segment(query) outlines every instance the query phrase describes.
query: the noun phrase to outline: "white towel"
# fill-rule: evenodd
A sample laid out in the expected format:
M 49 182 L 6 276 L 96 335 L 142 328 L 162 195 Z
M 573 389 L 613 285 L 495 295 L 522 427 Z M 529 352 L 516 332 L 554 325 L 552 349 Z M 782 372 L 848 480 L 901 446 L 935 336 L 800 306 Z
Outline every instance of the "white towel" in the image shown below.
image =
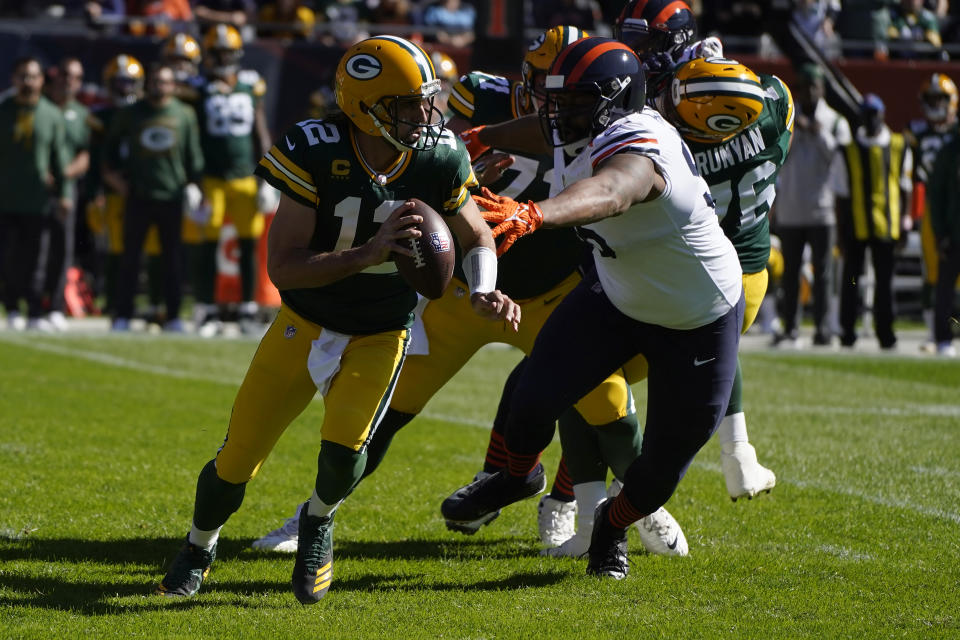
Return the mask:
M 340 368 L 340 363 L 343 352 L 352 336 L 327 329 L 323 329 L 319 337 L 312 342 L 307 364 L 310 375 L 320 393 L 325 397 L 329 389 L 330 383 Z

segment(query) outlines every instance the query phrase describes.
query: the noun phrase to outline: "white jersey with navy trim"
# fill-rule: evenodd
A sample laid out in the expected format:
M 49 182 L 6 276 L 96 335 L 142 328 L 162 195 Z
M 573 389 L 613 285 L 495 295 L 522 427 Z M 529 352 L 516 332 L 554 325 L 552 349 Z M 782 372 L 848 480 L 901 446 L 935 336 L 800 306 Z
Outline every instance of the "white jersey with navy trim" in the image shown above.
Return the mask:
M 636 204 L 623 213 L 582 227 L 579 233 L 594 246 L 598 275 L 605 292 L 618 309 L 636 320 L 675 329 L 693 329 L 710 323 L 729 312 L 739 301 L 742 291 L 742 274 L 736 252 L 722 231 L 705 182 L 697 173 L 689 152 L 677 131 L 650 107 L 619 119 L 591 142 L 561 173 L 562 184 L 568 185 L 591 176 L 602 162 L 617 153 L 635 153 L 650 157 L 667 183 L 664 192 L 655 200 Z

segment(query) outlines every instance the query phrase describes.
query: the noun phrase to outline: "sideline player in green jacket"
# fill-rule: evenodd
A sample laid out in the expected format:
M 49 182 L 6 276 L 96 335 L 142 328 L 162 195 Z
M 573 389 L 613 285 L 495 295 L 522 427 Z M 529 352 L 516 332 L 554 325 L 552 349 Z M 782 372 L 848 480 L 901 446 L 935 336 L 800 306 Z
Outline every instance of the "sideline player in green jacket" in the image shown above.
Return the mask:
M 497 269 L 492 235 L 467 191 L 476 181 L 463 143 L 443 129 L 442 116 L 432 102 L 441 86 L 428 56 L 421 48 L 401 38 L 386 35 L 369 38 L 347 49 L 336 72 L 337 105 L 344 112 L 321 120 L 304 120 L 287 130 L 259 162 L 256 173 L 283 193 L 269 236 L 268 271 L 283 300 L 279 314 L 261 342 L 236 398 L 224 444 L 199 475 L 191 531 L 158 590 L 166 596 L 194 596 L 214 561 L 220 529 L 241 505 L 247 483 L 254 477 L 289 423 L 304 410 L 319 389 L 325 400 L 316 481 L 299 520 L 298 549 L 291 580 L 295 596 L 303 605 L 318 602 L 329 590 L 332 580 L 334 518 L 337 508 L 360 479 L 367 462 L 367 448 L 382 419 L 405 358 L 417 296 L 389 259 L 390 252 L 412 253 L 402 241 L 421 234 L 408 226 L 423 219 L 410 213 L 409 198 L 419 198 L 443 215 L 464 253 L 470 304 L 477 314 L 518 330 L 521 308 L 495 288 Z
M 42 95 L 44 79 L 42 66 L 36 58 L 26 57 L 18 60 L 13 64 L 12 79 L 14 92 L 0 102 L 0 200 L 0 251 L 5 257 L 0 278 L 4 283 L 3 303 L 6 309 L 8 326 L 13 329 L 42 328 L 41 284 L 34 276 L 39 266 L 41 237 L 50 215 L 63 216 L 70 207 L 69 188 L 63 175 L 69 163 L 63 117 L 58 107 Z M 20 299 L 26 301 L 29 322 L 24 322 L 19 310 Z
M 156 223 L 160 237 L 164 266 L 164 286 L 167 311 L 165 330 L 183 331 L 179 316 L 181 301 L 181 229 L 185 198 L 194 192 L 199 201 L 199 189 L 196 185 L 203 169 L 204 160 L 200 148 L 197 122 L 194 110 L 173 96 L 175 85 L 173 70 L 169 65 L 158 64 L 148 76 L 146 97 L 116 114 L 104 142 L 103 178 L 117 193 L 126 198 L 123 228 L 123 252 L 117 286 L 115 315 L 112 328 L 118 331 L 129 331 L 144 239 L 150 226 Z

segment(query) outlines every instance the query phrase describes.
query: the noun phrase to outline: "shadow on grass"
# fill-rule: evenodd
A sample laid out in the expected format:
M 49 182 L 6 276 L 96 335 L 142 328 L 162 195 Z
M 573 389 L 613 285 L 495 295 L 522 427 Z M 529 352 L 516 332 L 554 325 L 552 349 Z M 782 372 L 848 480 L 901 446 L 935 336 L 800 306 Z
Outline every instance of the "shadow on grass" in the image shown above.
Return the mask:
M 0 607 L 13 606 L 69 611 L 89 616 L 147 612 L 157 610 L 186 610 L 195 607 L 252 606 L 251 597 L 290 593 L 288 580 L 221 580 L 214 577 L 205 585 L 202 593 L 211 597 L 197 599 L 163 598 L 153 595 L 154 589 L 183 542 L 181 537 L 100 540 L 26 538 L 14 540 L 0 538 L 0 564 L 8 565 L 2 578 L 6 595 L 0 596 Z M 335 545 L 335 561 L 390 560 L 448 560 L 476 562 L 531 557 L 535 552 L 511 538 L 492 539 L 434 540 L 423 539 L 382 542 L 345 540 Z M 470 582 L 463 579 L 437 580 L 437 575 L 385 569 L 334 583 L 337 591 L 374 592 L 382 590 L 401 591 L 497 591 L 550 586 L 569 577 L 569 571 L 526 571 L 499 578 Z M 283 564 L 285 576 L 293 562 L 293 555 L 250 550 L 251 539 L 222 539 L 218 548 L 218 564 L 257 563 L 274 560 Z M 51 563 L 55 568 L 10 570 L 8 563 L 17 561 Z M 104 578 L 105 571 L 116 571 L 117 580 L 112 582 Z M 83 580 L 84 564 L 90 564 L 91 580 Z

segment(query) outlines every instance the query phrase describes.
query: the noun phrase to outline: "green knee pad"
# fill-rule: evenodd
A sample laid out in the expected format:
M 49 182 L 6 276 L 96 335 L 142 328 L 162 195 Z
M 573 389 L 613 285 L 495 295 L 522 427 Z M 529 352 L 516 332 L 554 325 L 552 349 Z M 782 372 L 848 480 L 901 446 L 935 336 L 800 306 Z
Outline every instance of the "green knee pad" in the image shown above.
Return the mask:
M 325 504 L 334 505 L 348 495 L 352 488 L 359 480 L 366 466 L 367 456 L 366 452 L 360 453 L 342 445 L 324 440 L 321 444 L 321 448 L 318 457 L 318 467 L 315 486 L 317 495 Z
M 569 408 L 561 416 L 558 422 L 561 444 L 570 477 L 574 485 L 595 481 L 605 481 L 607 466 L 603 458 L 599 445 L 596 431 L 596 427 L 590 426 L 574 408 Z
M 623 418 L 595 428 L 599 447 L 604 460 L 611 470 L 616 478 L 623 479 L 627 469 L 640 454 L 642 439 L 642 430 L 636 413 L 631 413 Z

